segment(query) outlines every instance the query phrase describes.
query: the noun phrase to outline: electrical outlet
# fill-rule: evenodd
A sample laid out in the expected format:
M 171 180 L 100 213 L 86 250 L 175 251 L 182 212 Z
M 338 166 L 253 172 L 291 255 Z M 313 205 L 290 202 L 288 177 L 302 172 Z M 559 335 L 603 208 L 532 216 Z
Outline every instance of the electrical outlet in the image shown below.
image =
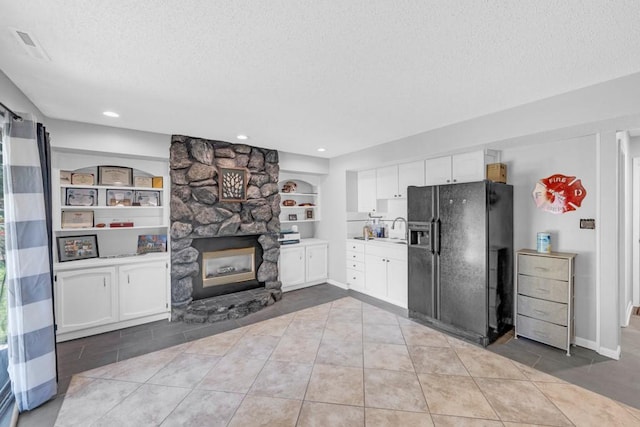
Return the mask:
M 580 228 L 583 229 L 595 229 L 595 219 L 580 219 Z

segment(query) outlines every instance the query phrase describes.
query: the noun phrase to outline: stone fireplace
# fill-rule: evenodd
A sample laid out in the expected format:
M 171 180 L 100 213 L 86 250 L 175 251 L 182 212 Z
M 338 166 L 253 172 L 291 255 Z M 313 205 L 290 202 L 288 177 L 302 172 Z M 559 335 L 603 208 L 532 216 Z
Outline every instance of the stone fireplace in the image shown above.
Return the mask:
M 194 322 L 215 321 L 243 316 L 281 299 L 281 284 L 278 280 L 279 243 L 277 239 L 280 228 L 280 197 L 278 191 L 278 151 L 243 145 L 176 135 L 172 137 L 170 156 L 171 192 L 171 262 L 172 319 Z M 220 168 L 246 168 L 246 197 L 238 201 L 219 201 L 219 172 Z

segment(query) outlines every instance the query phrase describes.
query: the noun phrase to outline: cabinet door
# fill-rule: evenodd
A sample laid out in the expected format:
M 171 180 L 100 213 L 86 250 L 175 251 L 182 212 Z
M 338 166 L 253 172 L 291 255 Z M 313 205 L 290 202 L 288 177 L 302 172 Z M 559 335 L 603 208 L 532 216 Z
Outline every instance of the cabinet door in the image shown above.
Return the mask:
M 114 286 L 115 282 L 115 268 L 96 268 L 92 269 L 60 272 L 56 273 L 56 320 L 59 333 L 69 332 L 111 323 L 118 321 L 117 304 L 117 297 Z
M 365 292 L 374 297 L 386 297 L 386 290 L 387 286 L 386 282 L 387 270 L 387 258 L 375 255 L 365 255 Z
M 119 302 L 120 320 L 126 320 L 165 312 L 168 310 L 167 293 L 167 265 L 165 261 L 156 261 L 140 264 L 126 265 L 119 267 Z
M 387 296 L 392 302 L 404 308 L 407 308 L 408 300 L 408 264 L 406 260 L 390 259 L 387 265 Z
M 371 212 L 376 210 L 377 199 L 376 198 L 376 169 L 358 172 L 358 212 Z
M 376 191 L 377 199 L 392 199 L 398 197 L 398 166 L 397 165 L 376 169 Z
M 425 181 L 426 185 L 438 185 L 451 183 L 451 173 L 452 171 L 451 156 L 445 156 L 426 160 L 425 165 Z
M 280 278 L 283 287 L 300 284 L 305 282 L 305 247 L 295 247 L 293 248 L 281 248 L 280 257 L 280 264 L 279 268 Z
M 306 247 L 306 281 L 309 282 L 321 280 L 325 280 L 327 277 L 327 245 L 315 245 Z
M 452 176 L 453 182 L 459 183 L 462 182 L 470 182 L 479 181 L 485 179 L 486 174 L 485 169 L 484 152 L 481 150 L 475 152 L 465 153 L 452 156 Z
M 398 198 L 407 198 L 407 186 L 421 186 L 425 185 L 425 165 L 423 161 L 407 163 L 398 165 Z

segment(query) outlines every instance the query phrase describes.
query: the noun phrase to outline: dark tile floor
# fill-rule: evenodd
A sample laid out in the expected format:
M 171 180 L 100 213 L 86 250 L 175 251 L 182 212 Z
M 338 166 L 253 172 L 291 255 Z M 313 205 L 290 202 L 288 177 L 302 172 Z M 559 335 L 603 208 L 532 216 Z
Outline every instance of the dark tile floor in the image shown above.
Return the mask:
M 405 317 L 408 311 L 356 292 L 343 290 L 331 285 L 323 284 L 284 294 L 282 301 L 244 318 L 209 324 L 188 324 L 177 322 L 160 321 L 58 344 L 59 396 L 34 411 L 20 415 L 18 425 L 22 427 L 37 426 L 50 426 L 54 424 L 72 375 L 80 372 L 204 337 L 338 299 L 348 295 Z M 572 348 L 572 357 L 567 357 L 563 351 L 522 338 L 516 340 L 508 337 L 489 346 L 489 350 L 565 380 L 640 409 L 640 318 L 635 317 L 629 328 L 623 329 L 622 340 L 623 353 L 620 361 L 614 361 L 589 350 L 579 347 Z

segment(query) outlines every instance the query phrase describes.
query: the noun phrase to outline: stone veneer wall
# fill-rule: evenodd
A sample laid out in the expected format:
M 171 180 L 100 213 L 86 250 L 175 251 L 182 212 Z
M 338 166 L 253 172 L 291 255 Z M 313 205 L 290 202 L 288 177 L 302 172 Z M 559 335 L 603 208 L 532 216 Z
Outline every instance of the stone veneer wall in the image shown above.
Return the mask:
M 192 277 L 199 273 L 198 252 L 192 245 L 194 239 L 216 237 L 246 235 L 260 235 L 258 240 L 263 249 L 263 261 L 257 272 L 257 280 L 264 283 L 271 300 L 265 303 L 270 304 L 281 298 L 281 284 L 278 280 L 279 243 L 277 239 L 280 231 L 280 198 L 278 186 L 279 167 L 277 151 L 238 144 L 174 135 L 171 142 L 170 154 L 171 196 L 170 208 L 171 214 L 171 285 L 173 318 L 178 320 L 183 318 L 192 299 Z M 249 169 L 246 202 L 223 203 L 218 200 L 218 167 L 236 167 Z M 238 317 L 242 315 L 232 311 L 228 317 Z M 214 320 L 221 320 L 219 314 Z

